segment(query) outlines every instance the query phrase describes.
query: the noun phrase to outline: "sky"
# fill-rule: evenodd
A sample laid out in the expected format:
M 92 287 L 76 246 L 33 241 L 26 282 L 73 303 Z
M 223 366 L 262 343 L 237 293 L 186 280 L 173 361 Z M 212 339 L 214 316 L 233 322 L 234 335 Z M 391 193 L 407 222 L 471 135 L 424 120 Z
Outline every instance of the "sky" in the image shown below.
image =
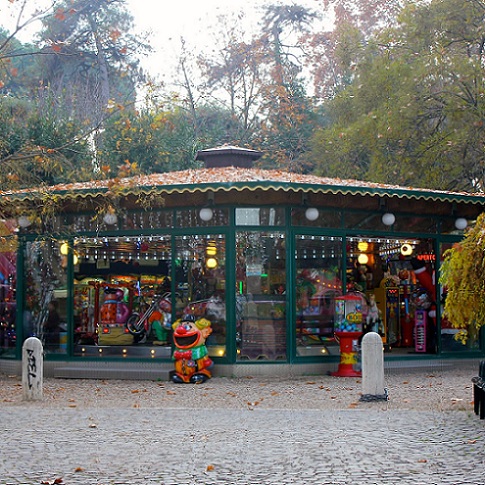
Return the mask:
M 169 0 L 126 0 L 127 7 L 134 17 L 136 32 L 147 31 L 151 32 L 149 36 L 153 51 L 149 57 L 142 60 L 143 67 L 153 76 L 165 81 L 174 73 L 180 51 L 180 38 L 184 37 L 188 48 L 197 51 L 204 47 L 208 49 L 214 47 L 214 31 L 218 31 L 218 16 L 243 11 L 245 18 L 243 25 L 244 31 L 250 31 L 261 11 L 262 6 L 268 3 L 272 4 L 276 3 L 288 5 L 296 3 L 317 10 L 321 8 L 322 0 Z M 15 4 L 19 5 L 24 0 L 0 0 L 0 23 L 8 28 L 14 24 L 12 14 Z M 27 7 L 26 14 L 37 6 L 44 6 L 52 4 L 50 0 L 26 0 Z M 28 41 L 28 36 L 35 31 L 35 25 L 30 29 L 24 29 L 23 35 L 19 40 Z
M 243 31 L 249 35 L 257 27 L 257 23 L 262 15 L 262 9 L 265 4 L 282 4 L 286 5 L 299 4 L 315 10 L 321 10 L 322 0 L 180 0 L 176 1 L 144 0 L 127 0 L 127 4 L 133 15 L 138 28 L 145 31 L 152 31 L 151 42 L 153 52 L 148 59 L 143 60 L 142 65 L 152 74 L 156 75 L 165 82 L 174 72 L 180 52 L 180 38 L 184 37 L 188 48 L 195 51 L 199 51 L 203 49 L 207 52 L 214 48 L 215 37 L 220 28 L 218 17 L 222 15 L 234 15 L 235 20 L 238 13 L 243 12 L 244 16 L 240 21 Z M 158 66 L 161 61 L 167 63 L 161 70 Z
M 192 50 L 210 49 L 211 45 L 214 41 L 214 33 L 218 28 L 218 15 L 236 14 L 242 10 L 246 17 L 252 18 L 261 7 L 263 0 L 183 0 L 173 1 L 147 0 L 127 0 L 128 8 L 134 17 L 136 27 L 143 31 L 149 31 L 153 33 L 150 37 L 153 52 L 148 59 L 144 59 L 143 64 L 151 74 L 168 76 L 174 70 L 180 52 L 181 44 L 181 36 L 185 39 L 187 47 Z M 160 62 L 168 63 L 171 68 L 159 69 Z M 246 21 L 248 30 L 251 28 L 250 21 Z

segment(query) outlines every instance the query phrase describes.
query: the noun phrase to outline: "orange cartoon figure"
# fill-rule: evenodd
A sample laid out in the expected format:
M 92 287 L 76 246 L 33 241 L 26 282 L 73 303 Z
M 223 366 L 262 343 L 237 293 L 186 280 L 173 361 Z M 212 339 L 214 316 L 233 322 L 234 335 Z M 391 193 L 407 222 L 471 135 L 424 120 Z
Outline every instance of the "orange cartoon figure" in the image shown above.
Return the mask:
M 172 326 L 173 330 L 173 339 L 174 347 L 173 358 L 175 362 L 175 370 L 170 373 L 171 380 L 175 383 L 202 383 L 211 377 L 211 373 L 209 369 L 213 367 L 213 361 L 209 358 L 207 348 L 205 344 L 207 337 L 211 334 L 212 330 L 210 321 L 204 318 L 197 319 L 192 315 L 186 315 L 181 320 L 177 320 Z

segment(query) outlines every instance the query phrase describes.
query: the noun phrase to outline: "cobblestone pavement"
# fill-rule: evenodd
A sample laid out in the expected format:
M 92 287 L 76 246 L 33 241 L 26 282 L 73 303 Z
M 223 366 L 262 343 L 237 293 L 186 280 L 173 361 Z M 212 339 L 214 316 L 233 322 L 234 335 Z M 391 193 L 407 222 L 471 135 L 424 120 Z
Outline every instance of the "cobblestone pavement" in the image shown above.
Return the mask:
M 21 383 L 17 377 L 0 376 L 0 444 L 0 485 L 28 485 L 57 482 L 67 485 L 89 485 L 282 484 L 344 484 L 483 485 L 485 481 L 485 423 L 473 414 L 471 378 L 479 369 L 463 366 L 446 370 L 385 372 L 390 401 L 360 402 L 361 379 L 323 376 L 285 378 L 215 378 L 201 385 L 178 385 L 167 382 L 103 381 L 46 379 L 42 401 L 23 401 Z

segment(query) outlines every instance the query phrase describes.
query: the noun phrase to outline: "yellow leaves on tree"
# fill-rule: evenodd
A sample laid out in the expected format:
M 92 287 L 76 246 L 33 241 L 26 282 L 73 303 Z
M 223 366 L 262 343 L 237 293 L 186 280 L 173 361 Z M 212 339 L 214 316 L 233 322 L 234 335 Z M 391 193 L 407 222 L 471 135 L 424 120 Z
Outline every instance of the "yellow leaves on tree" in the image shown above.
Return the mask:
M 118 167 L 118 177 L 123 178 L 129 177 L 134 175 L 136 174 L 138 170 L 138 166 L 136 162 L 130 163 L 130 161 L 129 160 L 125 160 L 123 164 Z
M 485 214 L 481 214 L 477 219 L 476 224 L 468 230 L 463 241 L 456 245 L 451 249 L 445 252 L 441 271 L 440 282 L 447 292 L 444 310 L 444 315 L 455 328 L 465 329 L 467 333 L 461 332 L 461 341 L 465 336 L 476 337 L 479 328 L 485 323 Z
M 104 175 L 108 175 L 111 170 L 111 167 L 108 165 L 102 165 L 101 167 L 101 171 L 102 171 Z

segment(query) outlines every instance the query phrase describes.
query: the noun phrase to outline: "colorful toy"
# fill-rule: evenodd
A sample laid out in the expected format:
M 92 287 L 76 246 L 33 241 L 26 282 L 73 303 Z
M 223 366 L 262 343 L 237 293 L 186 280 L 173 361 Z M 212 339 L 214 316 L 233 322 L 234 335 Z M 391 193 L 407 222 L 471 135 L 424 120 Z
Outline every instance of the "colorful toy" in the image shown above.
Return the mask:
M 148 319 L 152 329 L 155 334 L 156 340 L 152 341 L 154 345 L 166 345 L 168 338 L 168 328 L 170 328 L 170 325 L 167 326 L 166 322 L 170 320 L 170 314 L 165 313 L 155 310 Z
M 133 337 L 128 331 L 125 325 L 131 313 L 130 308 L 123 302 L 124 294 L 123 289 L 105 288 L 105 300 L 100 310 L 100 325 L 98 329 L 98 343 L 101 345 L 131 345 L 133 342 Z
M 101 324 L 125 324 L 131 312 L 127 305 L 123 302 L 124 292 L 120 289 L 114 290 L 108 288 L 105 292 L 105 300 L 101 308 Z
M 168 336 L 167 331 L 171 329 L 171 310 L 170 293 L 165 293 L 162 295 L 154 295 L 150 304 L 142 295 L 140 301 L 140 312 L 134 311 L 127 321 L 126 326 L 129 332 L 136 337 L 137 343 L 145 343 L 150 335 L 153 327 L 156 338 L 153 345 L 166 345 Z
M 340 342 L 340 362 L 337 371 L 330 375 L 345 377 L 358 377 L 362 375 L 361 371 L 354 369 L 354 365 L 358 363 L 357 358 L 356 346 L 358 345 L 358 340 L 362 335 L 362 326 L 368 312 L 367 303 L 364 295 L 360 293 L 356 292 L 352 294 L 348 294 L 335 298 L 335 319 L 334 326 L 336 339 Z
M 175 370 L 170 373 L 171 380 L 175 383 L 203 383 L 212 376 L 210 370 L 213 366 L 213 361 L 209 358 L 207 348 L 205 344 L 207 338 L 212 333 L 211 322 L 204 318 L 197 319 L 192 315 L 187 315 L 177 321 L 172 325 L 173 331 L 173 341 L 175 349 L 173 353 L 173 358 L 175 362 Z
M 374 294 L 370 294 L 369 299 L 368 314 L 367 312 L 365 330 L 368 331 L 379 332 L 379 327 L 381 320 L 381 315 L 376 303 L 376 299 Z
M 411 263 L 416 279 L 425 291 L 418 291 L 415 296 L 415 302 L 417 309 L 415 317 L 415 337 L 416 351 L 423 351 L 436 352 L 436 288 L 432 275 L 423 261 L 413 258 Z M 424 338 L 419 335 L 424 333 Z M 418 348 L 422 348 L 425 350 L 418 350 Z

